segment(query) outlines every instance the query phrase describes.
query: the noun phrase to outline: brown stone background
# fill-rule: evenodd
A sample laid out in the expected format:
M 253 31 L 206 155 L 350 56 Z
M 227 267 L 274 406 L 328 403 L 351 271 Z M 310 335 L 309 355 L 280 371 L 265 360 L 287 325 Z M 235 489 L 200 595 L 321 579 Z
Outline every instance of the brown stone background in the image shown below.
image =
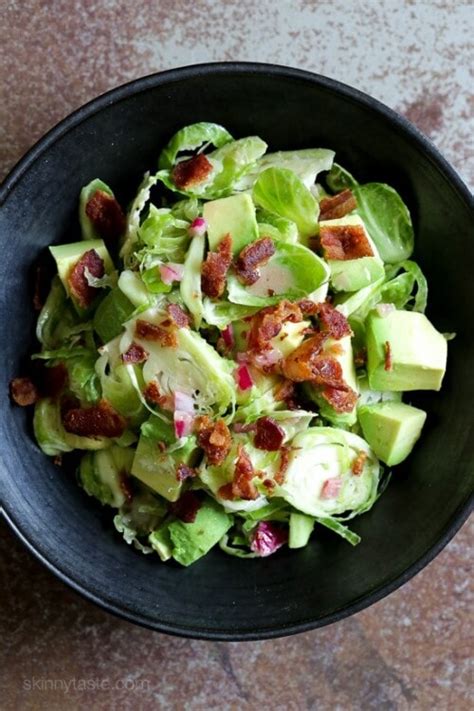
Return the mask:
M 283 640 L 232 644 L 181 640 L 150 632 L 109 616 L 77 596 L 43 569 L 2 525 L 0 541 L 2 552 L 0 631 L 2 643 L 0 708 L 5 709 L 186 709 L 273 709 L 278 710 L 427 709 L 464 711 L 472 707 L 472 625 L 468 624 L 474 591 L 470 582 L 472 525 L 467 524 L 435 561 L 403 588 L 362 613 L 324 629 Z M 469 184 L 474 184 L 473 145 L 473 47 L 474 11 L 472 1 L 335 0 L 329 3 L 306 0 L 243 0 L 223 2 L 208 0 L 121 1 L 105 0 L 4 0 L 0 5 L 1 30 L 0 175 L 4 175 L 29 146 L 62 117 L 103 91 L 144 74 L 181 65 L 212 60 L 260 60 L 298 66 L 331 76 L 368 92 L 406 115 L 431 137 Z

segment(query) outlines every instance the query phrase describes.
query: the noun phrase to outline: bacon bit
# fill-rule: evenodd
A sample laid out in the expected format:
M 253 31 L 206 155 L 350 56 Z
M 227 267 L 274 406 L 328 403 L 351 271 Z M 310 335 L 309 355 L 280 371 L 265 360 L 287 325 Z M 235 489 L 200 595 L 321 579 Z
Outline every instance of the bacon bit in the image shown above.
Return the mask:
M 209 464 L 214 465 L 221 465 L 229 453 L 232 445 L 232 439 L 231 434 L 224 420 L 220 419 L 215 424 L 207 415 L 196 418 L 195 422 L 198 444 L 205 452 Z
M 132 343 L 126 352 L 122 354 L 121 358 L 124 363 L 136 364 L 145 362 L 149 356 L 148 352 L 139 344 L 132 342 Z
M 185 491 L 177 501 L 169 505 L 169 511 L 177 518 L 186 523 L 193 523 L 202 504 L 201 498 L 196 491 Z
M 262 483 L 269 492 L 272 492 L 274 489 L 276 485 L 275 481 L 271 479 L 265 479 Z
M 59 467 L 62 466 L 63 459 L 62 454 L 57 454 L 53 459 L 53 463 L 54 465 Z
M 255 500 L 258 496 L 258 492 L 252 480 L 256 475 L 251 461 L 243 446 L 239 443 L 238 450 L 238 456 L 235 465 L 233 482 L 232 483 L 232 493 L 234 497 L 246 500 Z
M 161 395 L 158 384 L 154 381 L 150 381 L 146 387 L 143 393 L 144 397 L 149 403 L 156 404 L 161 406 L 166 396 Z
M 322 499 L 332 499 L 337 497 L 342 487 L 343 483 L 341 477 L 332 477 L 334 478 L 327 479 L 324 483 L 321 490 L 320 497 Z
M 357 402 L 358 396 L 356 392 L 346 384 L 342 383 L 336 387 L 332 386 L 328 386 L 323 389 L 321 393 L 322 397 L 331 405 L 336 412 L 343 413 L 352 412 Z
M 340 225 L 336 226 L 320 226 L 320 232 L 319 239 L 325 258 L 331 260 L 345 260 L 356 259 L 368 256 L 374 256 L 372 248 L 362 225 Z
M 132 501 L 134 493 L 133 483 L 131 479 L 126 472 L 121 471 L 119 475 L 119 486 L 125 498 L 126 502 L 130 503 Z
M 285 432 L 272 417 L 261 417 L 256 421 L 257 429 L 254 440 L 255 447 L 268 451 L 278 451 L 282 445 L 285 437 Z
M 354 359 L 354 363 L 357 369 L 365 366 L 367 361 L 367 352 L 366 348 L 361 349 L 355 353 Z
M 317 305 L 318 307 L 318 314 L 321 330 L 326 334 L 337 340 L 343 338 L 341 337 L 352 335 L 352 331 L 346 317 L 329 303 L 325 302 Z
M 218 488 L 218 495 L 221 499 L 226 500 L 233 500 L 234 496 L 232 490 L 233 486 L 232 482 L 230 482 Z
M 260 275 L 259 268 L 267 263 L 270 258 L 275 254 L 275 247 L 273 241 L 268 237 L 264 237 L 247 245 L 240 253 L 235 263 L 235 270 L 240 281 L 244 284 L 249 285 L 253 284 L 259 279 Z
M 169 304 L 166 308 L 166 310 L 169 315 L 174 323 L 178 328 L 182 328 L 189 327 L 190 321 L 188 314 L 184 310 L 179 304 Z
M 177 480 L 181 482 L 189 478 L 194 478 L 197 474 L 197 470 L 181 462 L 177 465 L 176 476 Z
M 284 483 L 285 475 L 289 465 L 290 459 L 291 448 L 287 446 L 282 446 L 280 450 L 280 461 L 278 470 L 275 476 L 275 482 L 280 485 Z
M 211 163 L 204 154 L 199 154 L 189 159 L 179 162 L 174 167 L 171 174 L 172 179 L 178 189 L 187 189 L 204 181 L 212 171 L 213 167 Z
M 226 283 L 226 276 L 232 261 L 232 238 L 228 233 L 221 241 L 217 247 L 217 252 L 208 252 L 206 259 L 202 265 L 201 272 L 201 285 L 203 293 L 212 298 L 217 298 L 223 295 Z
M 313 374 L 312 381 L 315 385 L 320 385 L 338 387 L 343 383 L 343 373 L 341 365 L 334 357 L 330 356 L 319 355 L 314 358 L 311 364 L 312 374 Z
M 303 342 L 282 361 L 281 366 L 281 371 L 286 378 L 294 382 L 300 382 L 312 380 L 314 376 L 312 367 L 314 359 L 321 352 L 324 341 L 326 338 L 325 334 L 318 333 Z
M 22 407 L 33 405 L 39 398 L 39 393 L 37 387 L 29 377 L 22 377 L 13 379 L 10 383 L 10 391 L 11 397 L 16 404 Z
M 106 239 L 113 239 L 117 240 L 125 231 L 126 223 L 126 219 L 121 207 L 116 199 L 104 191 L 98 189 L 88 201 L 85 208 L 86 215 L 90 220 L 100 236 Z
M 161 453 L 165 452 L 167 448 L 166 443 L 162 441 L 158 441 L 157 444 L 158 449 L 160 452 Z
M 365 462 L 368 456 L 366 452 L 361 450 L 353 461 L 351 467 L 352 472 L 356 477 L 362 474 Z
M 66 431 L 80 436 L 91 437 L 120 437 L 126 428 L 127 424 L 126 419 L 121 415 L 105 400 L 101 400 L 98 404 L 91 407 L 83 408 L 82 407 L 70 409 L 63 415 L 63 423 Z
M 304 316 L 309 315 L 314 315 L 318 313 L 319 308 L 319 304 L 312 301 L 308 299 L 303 299 L 298 302 L 298 305 L 301 311 Z
M 251 325 L 248 337 L 249 348 L 257 352 L 263 351 L 270 348 L 269 341 L 276 336 L 281 330 L 282 326 L 285 321 L 289 321 L 294 323 L 302 321 L 302 314 L 298 305 L 285 300 L 282 300 L 278 305 L 266 307 L 250 318 Z
M 250 545 L 251 550 L 256 553 L 261 557 L 265 557 L 272 554 L 288 541 L 288 531 L 277 525 L 268 521 L 261 521 L 254 531 Z
M 322 221 L 341 218 L 354 210 L 357 206 L 357 202 L 355 197 L 350 189 L 346 189 L 341 192 L 331 197 L 323 198 L 320 203 L 320 211 L 319 220 Z
M 387 371 L 391 371 L 393 368 L 392 354 L 390 342 L 386 341 L 384 345 L 385 360 L 384 361 L 384 370 Z
M 160 345 L 164 347 L 177 348 L 178 344 L 177 334 L 173 331 L 167 330 L 161 326 L 139 319 L 136 323 L 135 330 L 135 335 L 140 338 L 160 343 Z
M 85 252 L 78 261 L 71 269 L 67 278 L 69 289 L 73 297 L 80 307 L 84 309 L 89 307 L 99 292 L 98 288 L 90 286 L 87 280 L 85 273 L 86 267 L 92 276 L 99 278 L 103 277 L 105 272 L 104 261 L 94 249 Z

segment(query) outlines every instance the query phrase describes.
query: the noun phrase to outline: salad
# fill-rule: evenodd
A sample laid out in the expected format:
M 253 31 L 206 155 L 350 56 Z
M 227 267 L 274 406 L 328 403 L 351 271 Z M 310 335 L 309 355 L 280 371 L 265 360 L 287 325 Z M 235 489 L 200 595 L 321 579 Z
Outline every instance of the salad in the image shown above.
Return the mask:
M 245 558 L 266 556 L 286 545 L 294 549 L 306 546 L 322 525 L 355 546 L 360 539 L 347 522 L 372 508 L 388 482 L 389 469 L 408 457 L 422 430 L 427 414 L 405 401 L 413 390 L 440 390 L 446 366 L 447 340 L 426 318 L 427 282 L 412 256 L 415 238 L 409 212 L 397 191 L 383 183 L 361 183 L 334 161 L 334 151 L 320 148 L 270 153 L 261 137 L 233 138 L 225 128 L 212 123 L 199 123 L 179 129 L 160 153 L 157 173 L 146 175 L 125 212 L 108 185 L 96 178 L 82 189 L 78 205 L 82 240 L 50 247 L 56 272 L 44 303 L 40 303 L 36 334 L 41 347 L 33 357 L 34 375 L 12 380 L 11 395 L 20 406 L 34 404 L 34 430 L 38 446 L 58 463 L 67 452 L 77 463 L 77 480 L 85 492 L 112 510 L 114 527 L 137 549 L 188 566 L 218 545 L 227 554 Z

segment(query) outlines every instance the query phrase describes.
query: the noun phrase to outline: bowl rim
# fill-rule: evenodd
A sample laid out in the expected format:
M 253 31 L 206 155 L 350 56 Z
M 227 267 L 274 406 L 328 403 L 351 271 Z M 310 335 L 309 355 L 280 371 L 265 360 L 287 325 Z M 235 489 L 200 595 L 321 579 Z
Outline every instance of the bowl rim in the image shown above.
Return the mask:
M 57 140 L 101 110 L 154 87 L 212 74 L 222 75 L 241 73 L 287 78 L 319 86 L 376 113 L 394 126 L 414 144 L 421 148 L 434 166 L 451 183 L 468 207 L 474 212 L 474 198 L 464 181 L 427 136 L 403 116 L 368 94 L 336 80 L 309 71 L 271 63 L 247 62 L 206 62 L 174 68 L 140 77 L 110 90 L 81 106 L 56 124 L 31 147 L 9 172 L 0 186 L 0 205 L 4 204 L 15 187 L 29 169 Z M 80 595 L 108 612 L 128 621 L 159 632 L 194 639 L 225 641 L 243 641 L 271 639 L 309 631 L 331 624 L 371 606 L 406 583 L 436 557 L 466 521 L 474 506 L 473 494 L 454 511 L 437 541 L 403 572 L 349 604 L 319 618 L 312 618 L 286 625 L 278 623 L 269 627 L 239 632 L 230 628 L 220 631 L 189 625 L 164 623 L 137 613 L 102 598 L 75 580 L 72 571 L 66 572 L 38 550 L 3 502 L 2 513 L 5 521 L 30 552 L 53 574 Z

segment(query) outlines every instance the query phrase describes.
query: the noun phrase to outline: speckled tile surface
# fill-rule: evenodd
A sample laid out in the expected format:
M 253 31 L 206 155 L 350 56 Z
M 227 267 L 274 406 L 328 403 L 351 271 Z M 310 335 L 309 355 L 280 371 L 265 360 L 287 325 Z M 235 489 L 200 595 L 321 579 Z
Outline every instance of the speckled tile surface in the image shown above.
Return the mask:
M 79 598 L 40 567 L 3 526 L 0 532 L 2 576 L 0 621 L 3 655 L 0 671 L 3 689 L 0 704 L 3 709 L 197 709 L 306 709 L 342 711 L 349 709 L 427 709 L 464 711 L 474 706 L 472 679 L 473 629 L 468 620 L 473 600 L 469 546 L 474 528 L 468 523 L 442 554 L 409 584 L 371 608 L 331 627 L 285 640 L 227 644 L 174 639 L 135 627 L 112 617 Z M 59 119 L 101 92 L 140 75 L 185 64 L 213 60 L 253 60 L 275 62 L 313 70 L 352 84 L 404 113 L 432 138 L 469 184 L 474 184 L 473 52 L 474 7 L 471 1 L 334 0 L 330 3 L 307 0 L 157 1 L 4 0 L 0 9 L 1 100 L 0 105 L 0 175 L 4 175 L 25 150 Z

